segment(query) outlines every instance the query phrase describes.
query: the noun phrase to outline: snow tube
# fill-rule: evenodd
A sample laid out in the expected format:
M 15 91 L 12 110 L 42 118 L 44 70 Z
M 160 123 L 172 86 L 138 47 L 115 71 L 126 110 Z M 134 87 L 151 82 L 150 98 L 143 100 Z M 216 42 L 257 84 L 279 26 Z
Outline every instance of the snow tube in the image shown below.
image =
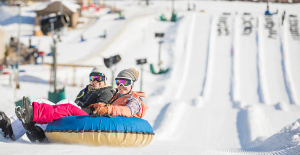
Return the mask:
M 153 130 L 150 124 L 145 120 L 139 118 L 133 117 L 123 117 L 119 116 L 115 118 L 106 117 L 86 116 L 67 116 L 59 119 L 53 122 L 49 123 L 45 131 L 46 135 L 50 142 L 67 143 L 82 144 L 98 146 L 102 145 L 113 146 L 127 146 L 140 147 L 147 146 L 152 140 L 154 136 Z

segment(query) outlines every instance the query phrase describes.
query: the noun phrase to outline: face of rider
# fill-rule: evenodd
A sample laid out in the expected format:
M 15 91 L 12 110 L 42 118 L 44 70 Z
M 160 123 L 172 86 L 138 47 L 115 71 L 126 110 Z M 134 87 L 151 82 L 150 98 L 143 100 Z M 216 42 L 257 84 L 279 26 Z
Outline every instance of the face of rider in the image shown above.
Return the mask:
M 117 87 L 119 92 L 120 92 L 121 95 L 125 95 L 129 93 L 131 90 L 132 86 L 125 87 L 122 85 L 121 85 Z
M 106 85 L 105 82 L 105 81 L 98 82 L 97 80 L 93 80 L 95 81 L 90 81 L 90 83 L 93 87 L 98 88 L 102 87 Z

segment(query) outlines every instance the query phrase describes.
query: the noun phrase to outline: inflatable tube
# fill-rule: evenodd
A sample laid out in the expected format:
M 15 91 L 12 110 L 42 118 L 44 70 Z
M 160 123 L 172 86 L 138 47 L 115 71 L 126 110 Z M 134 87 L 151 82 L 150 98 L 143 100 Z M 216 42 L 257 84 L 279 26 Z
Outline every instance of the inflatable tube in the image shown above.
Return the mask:
M 69 117 L 64 117 L 57 120 L 48 124 L 45 133 L 50 142 L 67 143 L 82 144 L 98 146 L 100 145 L 117 146 L 124 146 L 143 147 L 148 145 L 152 140 L 154 136 L 153 130 L 150 124 L 145 120 L 139 118 L 133 117 L 120 117 L 112 118 L 106 117 L 84 116 L 67 116 Z

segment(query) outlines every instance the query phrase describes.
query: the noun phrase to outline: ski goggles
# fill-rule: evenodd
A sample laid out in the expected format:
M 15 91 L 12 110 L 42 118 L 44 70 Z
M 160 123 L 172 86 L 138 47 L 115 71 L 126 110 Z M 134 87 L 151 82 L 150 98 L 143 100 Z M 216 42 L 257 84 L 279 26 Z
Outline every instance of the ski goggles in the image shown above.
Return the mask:
M 128 78 L 119 77 L 115 78 L 116 84 L 118 86 L 124 85 L 122 86 L 126 87 L 131 86 L 133 83 L 132 79 Z
M 99 82 L 104 81 L 105 81 L 105 75 L 101 73 L 91 73 L 90 76 L 90 81 L 95 81 L 95 80 Z

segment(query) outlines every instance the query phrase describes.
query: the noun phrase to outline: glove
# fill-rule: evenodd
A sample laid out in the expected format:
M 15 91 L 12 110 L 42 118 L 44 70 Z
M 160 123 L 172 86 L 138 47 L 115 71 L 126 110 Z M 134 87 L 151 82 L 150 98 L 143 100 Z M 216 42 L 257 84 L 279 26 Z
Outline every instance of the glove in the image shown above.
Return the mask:
M 87 107 L 87 108 L 98 109 L 100 107 L 104 107 L 106 104 L 100 102 L 98 103 L 92 104 Z
M 98 107 L 93 113 L 98 116 L 103 116 L 103 115 L 108 113 L 108 107 L 106 106 L 104 107 Z

